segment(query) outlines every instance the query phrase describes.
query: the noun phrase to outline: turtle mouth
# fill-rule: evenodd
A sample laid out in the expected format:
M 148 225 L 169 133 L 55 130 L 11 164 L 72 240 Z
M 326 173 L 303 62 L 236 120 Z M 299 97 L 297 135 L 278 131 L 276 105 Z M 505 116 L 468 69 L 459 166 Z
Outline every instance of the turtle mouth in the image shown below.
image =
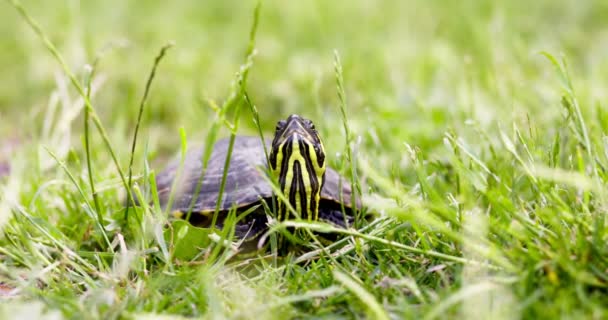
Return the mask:
M 322 143 L 312 121 L 296 115 L 291 115 L 285 120 L 278 121 L 269 159 L 270 168 L 278 179 L 279 187 L 293 209 L 303 218 L 313 220 L 318 218 L 318 207 L 320 195 L 324 180 L 325 170 L 325 156 Z M 289 215 L 285 203 L 280 203 L 278 215 L 280 221 Z

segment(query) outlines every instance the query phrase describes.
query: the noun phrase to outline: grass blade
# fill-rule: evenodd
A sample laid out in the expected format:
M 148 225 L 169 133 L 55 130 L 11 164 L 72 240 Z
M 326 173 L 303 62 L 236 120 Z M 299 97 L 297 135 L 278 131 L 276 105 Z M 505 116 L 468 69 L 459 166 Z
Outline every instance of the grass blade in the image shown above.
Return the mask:
M 141 99 L 132 142 L 130 159 L 128 169 L 128 184 L 127 193 L 131 194 L 132 182 L 132 169 L 134 158 L 135 150 L 137 142 L 137 138 L 142 117 L 144 110 L 148 97 L 152 82 L 155 76 L 158 65 L 165 55 L 168 49 L 169 49 L 174 45 L 171 43 L 165 45 L 161 48 L 159 53 L 154 60 L 153 66 L 148 77 L 145 87 L 144 93 Z M 125 219 L 127 219 L 130 205 L 135 205 L 132 203 L 133 197 L 129 195 L 127 201 L 127 206 L 125 210 Z
M 369 312 L 368 317 L 371 319 L 386 320 L 390 319 L 386 312 L 372 294 L 371 294 L 357 281 L 356 281 L 350 276 L 340 271 L 336 270 L 333 273 L 334 279 L 338 281 L 350 291 L 357 296 L 361 302 L 368 308 Z
M 347 165 L 349 169 L 352 190 L 351 197 L 351 208 L 358 208 L 357 201 L 361 192 L 357 176 L 356 161 L 353 152 L 353 137 L 348 123 L 347 112 L 346 94 L 344 88 L 343 71 L 338 50 L 334 51 L 334 68 L 337 90 L 340 103 L 339 105 L 341 114 L 345 138 L 346 158 Z M 360 215 L 358 214 L 356 209 L 353 209 L 355 213 L 355 226 L 359 226 Z M 341 198 L 342 212 L 346 212 Z M 340 180 L 339 188 L 342 188 L 342 184 Z

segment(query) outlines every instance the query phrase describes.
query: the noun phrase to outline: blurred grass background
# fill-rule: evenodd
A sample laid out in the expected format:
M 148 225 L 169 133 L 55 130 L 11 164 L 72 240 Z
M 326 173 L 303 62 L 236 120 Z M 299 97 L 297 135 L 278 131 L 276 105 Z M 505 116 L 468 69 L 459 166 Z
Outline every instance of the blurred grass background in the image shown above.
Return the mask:
M 540 51 L 566 55 L 574 76 L 590 81 L 579 86 L 592 99 L 601 95 L 601 82 L 605 77 L 606 33 L 603 22 L 607 8 L 603 2 L 519 1 L 496 3 L 489 1 L 464 1 L 456 3 L 444 1 L 314 1 L 287 4 L 269 1 L 264 4 L 256 47 L 258 51 L 249 89 L 267 127 L 272 127 L 278 116 L 296 112 L 305 113 L 317 121 L 328 121 L 319 126 L 327 130 L 336 119 L 336 97 L 333 76 L 333 50 L 337 49 L 343 59 L 349 104 L 357 132 L 363 136 L 371 134 L 370 123 L 376 125 L 382 146 L 397 148 L 399 139 L 421 144 L 435 145 L 447 127 L 458 128 L 468 118 L 493 127 L 498 121 L 540 113 L 547 115 L 547 106 L 559 98 L 554 93 L 556 79 Z M 147 73 L 158 48 L 169 41 L 175 41 L 176 47 L 163 63 L 145 117 L 149 140 L 166 147 L 173 146 L 177 126 L 183 126 L 189 134 L 206 130 L 205 119 L 213 112 L 203 104 L 207 97 L 222 102 L 234 74 L 243 60 L 254 3 L 238 1 L 179 1 L 174 3 L 129 1 L 98 3 L 74 1 L 59 1 L 51 3 L 33 3 L 27 7 L 57 45 L 73 70 L 82 75 L 84 66 L 105 50 L 98 70 L 104 81 L 95 97 L 95 106 L 114 138 L 129 136 Z M 3 118 L 34 135 L 44 119 L 51 92 L 62 79 L 59 68 L 42 44 L 6 2 L 2 11 L 2 65 L 0 103 Z M 558 109 L 548 115 L 559 116 Z
M 477 253 L 464 238 L 445 238 L 408 219 L 400 194 L 421 198 L 421 203 L 441 205 L 455 217 L 489 211 L 489 246 L 492 253 L 508 260 L 515 269 L 498 276 L 498 309 L 480 310 L 503 318 L 568 317 L 603 317 L 605 308 L 605 246 L 591 247 L 583 239 L 606 240 L 605 225 L 590 218 L 603 209 L 604 201 L 596 205 L 578 177 L 554 188 L 526 175 L 505 137 L 510 137 L 531 168 L 536 163 L 590 175 L 588 165 L 604 168 L 608 119 L 605 106 L 608 77 L 608 1 L 416 1 L 267 1 L 263 2 L 247 93 L 257 106 L 265 133 L 269 135 L 278 120 L 296 112 L 312 119 L 323 136 L 331 163 L 338 163 L 345 146 L 334 74 L 334 49 L 338 52 L 343 63 L 350 126 L 358 141 L 357 156 L 374 168 L 360 168 L 364 194 L 378 200 L 370 205 L 407 222 L 384 226 L 379 236 L 405 244 L 430 248 L 457 256 Z M 244 59 L 255 1 L 30 1 L 22 3 L 57 47 L 78 78 L 84 79 L 88 65 L 99 55 L 92 102 L 125 169 L 140 101 L 148 72 L 159 49 L 170 40 L 176 43 L 161 63 L 145 111 L 135 160 L 135 173 L 143 173 L 145 147 L 156 170 L 179 149 L 179 128 L 184 128 L 190 144 L 203 142 L 214 114 L 207 101 L 223 102 Z M 61 235 L 61 240 L 77 249 L 88 231 L 79 229 L 83 214 L 69 186 L 55 192 L 40 192 L 50 185 L 65 183 L 65 174 L 41 147 L 54 152 L 85 180 L 82 103 L 48 50 L 7 0 L 0 5 L 0 145 L 15 138 L 23 143 L 10 155 L 16 172 L 4 186 L 4 203 L 17 200 Z M 165 273 L 146 280 L 144 285 L 164 292 L 164 297 L 150 292 L 146 303 L 139 294 L 104 283 L 93 291 L 68 289 L 79 281 L 56 275 L 55 291 L 36 291 L 30 295 L 74 318 L 91 310 L 99 318 L 125 316 L 124 311 L 250 317 L 247 307 L 273 300 L 286 315 L 364 317 L 366 309 L 351 294 L 317 298 L 315 291 L 332 283 L 332 265 L 320 264 L 308 269 L 294 266 L 284 274 L 276 268 L 257 281 L 229 275 L 215 276 L 217 269 L 196 277 L 188 270 L 178 272 L 183 282 L 173 282 Z M 466 287 L 466 268 L 401 253 L 393 247 L 373 247 L 358 264 L 356 254 L 339 263 L 340 268 L 353 271 L 391 317 L 452 317 L 458 312 L 452 305 L 465 300 L 460 315 L 476 319 L 475 309 L 493 304 L 476 295 L 489 287 Z M 564 58 L 598 159 L 586 159 L 572 124 L 572 113 L 562 106 L 563 80 L 542 51 Z M 119 210 L 117 175 L 99 136 L 93 133 L 93 162 L 107 215 Z M 214 288 L 233 287 L 215 296 L 210 288 L 187 291 L 193 277 L 201 284 L 211 280 Z M 240 134 L 255 135 L 255 127 L 248 110 L 242 117 Z M 3 263 L 5 269 L 31 267 L 26 258 Z M 421 180 L 427 179 L 444 203 L 436 204 Z M 20 250 L 19 240 L 4 240 L 5 251 Z M 488 171 L 501 177 L 507 188 L 488 180 Z M 210 304 L 198 309 L 187 304 L 199 298 Z M 549 230 L 559 235 L 546 242 L 538 240 Z M 566 233 L 577 240 L 563 252 Z M 474 161 L 455 161 L 466 150 Z M 282 318 L 269 307 L 265 316 Z M 288 307 L 291 298 L 307 302 Z M 104 299 L 115 299 L 116 305 L 109 308 Z M 514 309 L 500 311 L 503 302 Z M 456 220 L 443 216 L 449 226 Z M 407 151 L 410 145 L 419 158 Z

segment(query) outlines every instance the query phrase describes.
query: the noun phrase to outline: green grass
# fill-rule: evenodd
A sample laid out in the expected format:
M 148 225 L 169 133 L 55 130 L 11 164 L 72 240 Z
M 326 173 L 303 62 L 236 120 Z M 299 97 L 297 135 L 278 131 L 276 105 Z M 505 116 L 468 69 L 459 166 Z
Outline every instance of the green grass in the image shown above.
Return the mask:
M 607 318 L 608 238 L 607 220 L 608 114 L 605 107 L 608 70 L 605 39 L 606 1 L 381 1 L 268 1 L 261 4 L 257 29 L 253 28 L 255 1 L 102 1 L 24 2 L 25 13 L 38 24 L 46 43 L 8 0 L 0 4 L 0 161 L 10 160 L 11 174 L 0 179 L 0 293 L 14 287 L 11 297 L 0 297 L 0 317 L 91 319 L 180 317 L 280 319 L 287 318 L 482 318 Z M 282 259 L 255 256 L 239 260 L 222 240 L 230 230 L 218 236 L 176 222 L 167 227 L 165 214 L 155 205 L 130 211 L 125 224 L 125 186 L 133 184 L 135 192 L 149 193 L 151 180 L 176 153 L 233 134 L 269 136 L 278 120 L 296 112 L 312 119 L 322 135 L 330 163 L 358 185 L 372 218 L 345 232 L 346 238 L 328 247 Z M 158 65 L 146 99 L 142 99 L 155 58 L 166 43 L 175 43 Z M 132 153 L 136 124 L 140 130 Z

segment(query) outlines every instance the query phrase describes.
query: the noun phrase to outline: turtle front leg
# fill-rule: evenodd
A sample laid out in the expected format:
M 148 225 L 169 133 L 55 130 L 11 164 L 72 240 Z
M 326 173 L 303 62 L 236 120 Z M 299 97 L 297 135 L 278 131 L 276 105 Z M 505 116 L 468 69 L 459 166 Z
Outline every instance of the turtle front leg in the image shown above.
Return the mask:
M 239 221 L 235 226 L 235 235 L 238 239 L 242 239 L 247 241 L 255 239 L 260 235 L 267 230 L 267 220 L 266 215 L 256 214 L 252 214 L 252 215 L 245 217 L 244 221 Z
M 345 215 L 342 211 L 329 208 L 319 208 L 319 220 L 325 222 L 329 223 L 335 226 L 342 228 L 347 228 L 353 225 L 354 217 L 348 214 Z

